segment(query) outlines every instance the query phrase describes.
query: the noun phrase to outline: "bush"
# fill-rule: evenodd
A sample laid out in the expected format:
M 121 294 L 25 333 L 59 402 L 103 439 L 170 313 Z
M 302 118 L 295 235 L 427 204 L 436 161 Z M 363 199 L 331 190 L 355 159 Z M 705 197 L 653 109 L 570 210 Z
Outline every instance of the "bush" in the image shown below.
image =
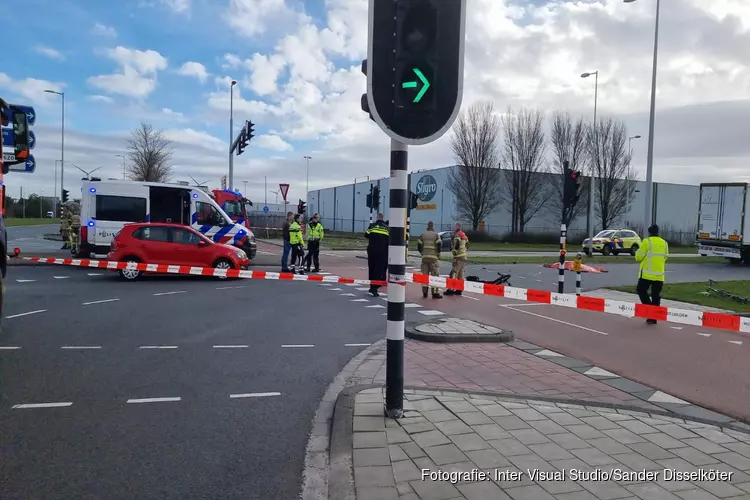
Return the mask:
M 470 230 L 465 232 L 467 236 L 471 242 L 480 242 L 493 243 L 495 242 L 500 243 L 502 240 L 485 232 Z
M 551 245 L 559 245 L 561 235 L 552 233 L 525 232 L 515 234 L 509 233 L 505 234 L 500 240 L 505 243 L 528 244 Z M 568 245 L 582 244 L 583 238 L 569 235 L 567 242 Z

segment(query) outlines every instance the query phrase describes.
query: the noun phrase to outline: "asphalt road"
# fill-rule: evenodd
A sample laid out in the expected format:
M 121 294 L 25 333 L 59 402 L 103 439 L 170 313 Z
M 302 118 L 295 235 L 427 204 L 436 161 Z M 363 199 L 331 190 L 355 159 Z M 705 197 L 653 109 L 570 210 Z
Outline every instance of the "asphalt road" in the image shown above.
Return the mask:
M 8 248 L 10 252 L 15 248 L 20 248 L 24 254 L 31 255 L 38 252 L 50 252 L 61 249 L 62 243 L 59 241 L 44 240 L 43 235 L 49 233 L 57 233 L 59 230 L 59 224 L 47 224 L 49 225 L 19 226 L 8 227 Z
M 305 449 L 317 406 L 329 383 L 351 357 L 367 345 L 385 336 L 384 299 L 364 298 L 362 287 L 328 286 L 296 282 L 206 279 L 189 277 L 156 277 L 133 283 L 121 282 L 110 272 L 54 266 L 15 266 L 6 281 L 5 319 L 0 338 L 0 486 L 0 498 L 155 499 L 184 499 L 197 498 L 246 499 L 296 498 L 301 485 Z

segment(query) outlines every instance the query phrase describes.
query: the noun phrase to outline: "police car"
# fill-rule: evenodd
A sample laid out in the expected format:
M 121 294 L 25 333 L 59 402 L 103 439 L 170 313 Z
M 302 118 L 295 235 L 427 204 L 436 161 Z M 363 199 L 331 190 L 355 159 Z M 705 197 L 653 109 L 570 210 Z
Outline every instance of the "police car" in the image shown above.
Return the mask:
M 109 251 L 114 236 L 128 223 L 158 222 L 188 225 L 214 242 L 233 245 L 243 250 L 251 260 L 255 257 L 257 246 L 255 237 L 251 230 L 239 224 L 234 223 L 210 195 L 198 187 L 161 183 L 118 180 L 104 180 L 94 178 L 82 180 L 79 247 L 76 256 L 83 257 L 106 255 Z
M 634 256 L 638 249 L 641 243 L 641 239 L 637 233 L 631 230 L 623 229 L 609 229 L 600 232 L 594 236 L 592 243 L 593 252 L 599 252 L 605 255 L 617 255 L 621 253 L 628 253 Z M 582 250 L 588 255 L 589 238 L 586 238 L 582 245 Z

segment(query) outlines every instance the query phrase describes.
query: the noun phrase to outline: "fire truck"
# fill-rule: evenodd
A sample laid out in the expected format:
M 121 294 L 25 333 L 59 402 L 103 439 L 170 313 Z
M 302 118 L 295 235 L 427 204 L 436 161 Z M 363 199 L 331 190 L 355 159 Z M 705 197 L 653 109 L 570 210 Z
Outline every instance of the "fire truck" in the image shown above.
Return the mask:
M 211 195 L 220 207 L 230 216 L 232 220 L 238 224 L 243 225 L 248 229 L 252 229 L 248 215 L 249 209 L 253 205 L 251 201 L 243 196 L 239 191 L 234 191 L 226 189 L 222 190 L 217 189 L 211 191 Z
M 28 118 L 25 112 L 15 106 L 9 104 L 0 97 L 0 122 L 4 127 L 11 125 L 14 142 L 14 148 L 4 148 L 2 142 L 2 134 L 0 134 L 0 250 L 0 327 L 2 316 L 3 300 L 5 288 L 3 282 L 6 276 L 8 253 L 7 243 L 8 241 L 4 218 L 5 214 L 5 190 L 4 175 L 9 174 L 9 166 L 16 164 L 23 163 L 29 158 L 29 141 Z M 16 249 L 13 254 L 17 255 L 20 252 Z

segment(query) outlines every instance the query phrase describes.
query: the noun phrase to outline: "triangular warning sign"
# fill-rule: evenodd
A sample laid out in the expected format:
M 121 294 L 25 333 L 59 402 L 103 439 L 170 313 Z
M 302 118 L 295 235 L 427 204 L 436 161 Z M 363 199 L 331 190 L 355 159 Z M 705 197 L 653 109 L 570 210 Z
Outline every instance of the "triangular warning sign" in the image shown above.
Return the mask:
M 284 201 L 288 200 L 287 199 L 287 195 L 290 185 L 288 184 L 279 184 L 279 187 Z

